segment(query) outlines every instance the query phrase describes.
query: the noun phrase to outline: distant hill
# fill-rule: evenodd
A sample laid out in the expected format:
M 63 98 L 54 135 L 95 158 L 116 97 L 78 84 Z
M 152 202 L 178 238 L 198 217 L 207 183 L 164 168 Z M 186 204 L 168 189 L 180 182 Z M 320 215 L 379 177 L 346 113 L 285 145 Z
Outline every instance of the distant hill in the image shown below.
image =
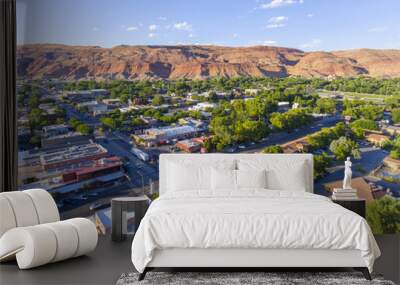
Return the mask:
M 347 76 L 355 76 L 362 75 L 376 77 L 400 77 L 400 50 L 378 50 L 364 49 L 330 52 L 305 52 L 297 49 L 265 46 L 243 47 L 203 46 L 196 45 L 190 46 L 129 46 L 123 45 L 110 48 L 104 48 L 92 46 L 72 46 L 51 44 L 19 45 L 17 53 L 17 71 L 19 76 L 30 78 L 52 78 L 66 80 L 95 79 L 99 80 L 112 79 L 203 79 L 213 77 L 235 77 L 239 76 L 278 77 L 284 77 L 294 75 L 309 77 Z

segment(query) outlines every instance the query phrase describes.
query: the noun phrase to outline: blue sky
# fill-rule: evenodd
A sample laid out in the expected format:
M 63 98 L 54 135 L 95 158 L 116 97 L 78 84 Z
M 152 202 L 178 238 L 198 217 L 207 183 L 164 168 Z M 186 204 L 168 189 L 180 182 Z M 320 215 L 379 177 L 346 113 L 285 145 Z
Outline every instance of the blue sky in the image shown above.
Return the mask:
M 18 28 L 18 43 L 58 43 L 78 45 L 96 45 L 104 47 L 110 47 L 122 44 L 139 45 L 211 44 L 231 46 L 273 45 L 297 48 L 304 50 L 335 50 L 359 48 L 400 48 L 400 0 L 196 0 L 17 0 Z

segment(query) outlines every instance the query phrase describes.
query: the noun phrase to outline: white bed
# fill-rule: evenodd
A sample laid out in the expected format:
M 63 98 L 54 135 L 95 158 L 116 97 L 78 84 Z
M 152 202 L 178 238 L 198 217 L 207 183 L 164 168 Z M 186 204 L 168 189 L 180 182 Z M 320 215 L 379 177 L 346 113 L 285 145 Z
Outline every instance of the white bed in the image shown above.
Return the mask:
M 362 217 L 331 202 L 328 198 L 313 194 L 313 159 L 311 154 L 282 155 L 246 154 L 210 154 L 194 155 L 169 154 L 160 156 L 160 198 L 153 202 L 141 223 L 132 244 L 132 262 L 143 278 L 147 270 L 157 267 L 169 268 L 174 267 L 347 267 L 361 268 L 367 278 L 380 251 L 366 222 Z M 229 185 L 229 175 L 224 177 L 216 184 L 215 180 L 226 172 L 235 174 L 235 186 Z M 261 175 L 265 169 L 267 185 L 262 188 L 256 186 Z

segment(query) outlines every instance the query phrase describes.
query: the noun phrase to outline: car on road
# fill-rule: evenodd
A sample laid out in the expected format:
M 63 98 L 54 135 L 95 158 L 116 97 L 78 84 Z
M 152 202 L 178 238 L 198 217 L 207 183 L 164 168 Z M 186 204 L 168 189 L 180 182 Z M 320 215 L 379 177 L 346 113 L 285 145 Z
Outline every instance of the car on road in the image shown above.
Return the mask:
M 240 149 L 246 149 L 247 146 L 244 144 L 242 144 L 237 147 Z
M 110 207 L 110 202 L 98 202 L 94 203 L 89 206 L 89 210 L 91 211 L 98 210 Z
M 233 153 L 237 151 L 239 149 L 235 146 L 233 146 L 225 148 L 224 152 L 229 153 Z

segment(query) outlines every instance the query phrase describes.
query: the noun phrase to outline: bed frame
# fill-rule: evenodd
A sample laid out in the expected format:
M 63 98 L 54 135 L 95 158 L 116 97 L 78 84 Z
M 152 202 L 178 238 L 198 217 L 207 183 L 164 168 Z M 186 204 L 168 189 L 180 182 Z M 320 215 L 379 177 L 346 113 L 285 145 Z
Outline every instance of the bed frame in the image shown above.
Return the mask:
M 234 271 L 248 271 L 256 269 L 271 269 L 285 268 L 286 270 L 304 268 L 308 269 L 323 268 L 329 269 L 342 268 L 353 268 L 354 270 L 361 271 L 367 280 L 371 280 L 371 276 L 359 250 L 340 250 L 318 249 L 255 249 L 221 248 L 217 249 L 213 248 L 205 249 L 183 248 L 173 248 L 169 249 L 156 250 L 152 260 L 145 269 L 139 276 L 139 280 L 143 280 L 147 272 L 156 269 L 161 269 L 184 268 L 185 270 L 198 268 L 210 270 L 221 268 L 227 268 Z M 160 196 L 168 190 L 165 187 L 167 178 L 167 161 L 178 161 L 182 159 L 203 159 L 208 161 L 212 160 L 225 159 L 231 156 L 235 158 L 246 158 L 260 156 L 260 154 L 204 154 L 200 155 L 196 154 L 164 154 L 160 156 Z M 308 169 L 308 192 L 313 192 L 313 156 L 310 154 L 297 154 L 291 155 L 294 160 L 304 160 Z M 278 159 L 287 159 L 289 155 L 281 154 L 274 154 L 272 155 L 263 155 L 273 160 Z
M 230 249 L 195 249 L 189 248 L 185 249 L 177 248 L 170 248 L 172 249 L 156 250 L 152 260 L 140 275 L 138 280 L 143 280 L 147 272 L 157 268 L 163 269 L 180 268 L 191 269 L 198 268 L 207 269 L 228 268 L 237 271 L 242 271 L 258 269 L 284 268 L 288 270 L 296 268 L 308 268 L 312 269 L 317 268 L 324 268 L 328 269 L 341 268 L 352 268 L 363 273 L 364 277 L 368 280 L 372 279 L 359 250 L 338 250 L 304 249 L 238 249 L 234 248 Z

